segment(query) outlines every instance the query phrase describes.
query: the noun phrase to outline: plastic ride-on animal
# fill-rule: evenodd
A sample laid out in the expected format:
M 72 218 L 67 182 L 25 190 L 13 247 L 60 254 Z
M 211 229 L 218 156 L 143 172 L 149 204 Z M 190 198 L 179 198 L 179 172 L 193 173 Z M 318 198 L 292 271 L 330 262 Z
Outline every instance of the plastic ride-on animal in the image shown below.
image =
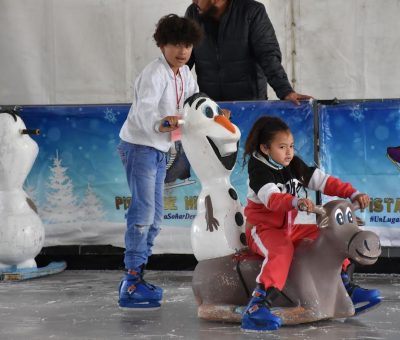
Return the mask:
M 192 167 L 202 184 L 202 189 L 198 199 L 197 215 L 192 225 L 191 237 L 194 254 L 199 262 L 194 271 L 192 286 L 195 297 L 199 305 L 198 316 L 203 319 L 236 322 L 241 322 L 241 314 L 256 285 L 256 278 L 259 273 L 262 260 L 259 256 L 248 254 L 243 241 L 243 222 L 242 209 L 236 192 L 230 182 L 230 176 L 236 160 L 240 131 L 235 125 L 223 118 L 218 105 L 204 94 L 199 93 L 194 95 L 186 101 L 184 111 L 184 124 L 182 128 L 182 144 Z M 273 301 L 272 312 L 281 318 L 286 325 L 303 323 L 332 318 L 341 318 L 353 316 L 356 310 L 352 300 L 349 296 L 341 277 L 343 259 L 349 258 L 363 265 L 370 265 L 376 262 L 381 252 L 379 237 L 374 232 L 361 230 L 356 222 L 355 211 L 359 207 L 346 200 L 335 200 L 327 203 L 322 207 L 317 206 L 315 210 L 320 231 L 319 237 L 313 241 L 302 240 L 296 248 L 286 284 L 281 294 Z M 379 296 L 366 307 L 358 307 L 360 311 L 380 302 Z
M 340 275 L 342 264 L 345 258 L 349 258 L 363 265 L 370 265 L 376 262 L 381 252 L 380 242 L 378 236 L 370 231 L 361 230 L 357 225 L 354 210 L 358 208 L 353 206 L 351 202 L 344 200 L 335 200 L 327 203 L 322 207 L 316 207 L 317 221 L 320 228 L 320 236 L 314 241 L 303 240 L 296 248 L 286 284 L 281 294 L 273 303 L 271 311 L 282 319 L 283 324 L 297 324 L 332 318 L 343 318 L 353 316 L 355 312 L 355 307 L 345 288 Z M 253 256 L 243 253 L 199 262 L 195 269 L 192 285 L 195 297 L 199 304 L 198 316 L 208 320 L 222 320 L 240 322 L 243 306 L 247 304 L 250 294 L 256 286 L 256 278 L 259 272 L 262 261 L 258 256 Z

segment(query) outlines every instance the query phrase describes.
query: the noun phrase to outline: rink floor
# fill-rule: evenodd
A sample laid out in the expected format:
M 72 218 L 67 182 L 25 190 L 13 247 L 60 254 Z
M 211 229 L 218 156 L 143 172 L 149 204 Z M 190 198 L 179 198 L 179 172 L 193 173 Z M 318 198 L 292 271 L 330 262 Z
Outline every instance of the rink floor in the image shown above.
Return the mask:
M 400 276 L 380 274 L 355 274 L 356 282 L 368 288 L 376 287 L 380 289 L 384 298 L 382 304 L 377 308 L 360 316 L 347 319 L 331 320 L 303 325 L 283 327 L 276 331 L 260 334 L 242 333 L 238 324 L 234 324 L 203 321 L 197 318 L 197 308 L 191 289 L 192 271 L 149 271 L 146 276 L 147 280 L 164 287 L 164 301 L 160 310 L 149 312 L 124 312 L 117 307 L 117 288 L 122 272 L 117 270 L 99 271 L 67 270 L 59 274 L 29 281 L 12 283 L 0 283 L 0 340 L 27 339 L 147 339 L 306 339 L 322 339 L 326 340 L 347 339 L 391 339 L 396 340 L 400 339 Z

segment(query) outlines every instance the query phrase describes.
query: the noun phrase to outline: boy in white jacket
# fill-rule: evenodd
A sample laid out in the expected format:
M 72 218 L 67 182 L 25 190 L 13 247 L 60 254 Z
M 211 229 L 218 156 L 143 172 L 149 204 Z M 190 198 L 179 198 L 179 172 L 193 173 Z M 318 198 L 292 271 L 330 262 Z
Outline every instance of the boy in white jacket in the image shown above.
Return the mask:
M 162 298 L 162 289 L 143 280 L 143 271 L 149 257 L 152 253 L 152 247 L 159 230 L 163 215 L 163 197 L 164 181 L 166 174 L 166 154 L 171 146 L 171 132 L 178 128 L 178 116 L 183 109 L 185 99 L 198 91 L 198 86 L 186 63 L 189 59 L 194 45 L 199 44 L 203 34 L 197 24 L 189 19 L 170 14 L 161 18 L 153 36 L 162 53 L 160 57 L 148 64 L 137 78 L 134 85 L 134 99 L 127 118 L 122 127 L 120 133 L 121 142 L 118 147 L 118 151 L 125 169 L 128 183 L 132 197 L 131 203 L 126 215 L 127 219 L 127 229 L 125 235 L 125 253 L 124 260 L 126 271 L 119 288 L 119 307 L 130 309 L 159 309 Z

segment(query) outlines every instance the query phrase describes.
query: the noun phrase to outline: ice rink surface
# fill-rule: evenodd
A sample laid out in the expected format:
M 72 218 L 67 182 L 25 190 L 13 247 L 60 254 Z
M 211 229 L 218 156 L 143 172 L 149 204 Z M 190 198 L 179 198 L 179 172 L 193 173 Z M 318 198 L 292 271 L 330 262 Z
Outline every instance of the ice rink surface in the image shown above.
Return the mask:
M 0 282 L 0 340 L 75 339 L 202 339 L 210 340 L 218 339 L 312 339 L 335 340 L 340 339 L 363 340 L 400 339 L 400 276 L 384 274 L 355 274 L 356 283 L 367 288 L 380 288 L 384 300 L 378 308 L 358 316 L 347 319 L 331 320 L 295 326 L 285 326 L 278 330 L 266 333 L 242 333 L 239 324 L 208 322 L 197 318 L 197 307 L 191 288 L 192 271 L 148 271 L 145 276 L 147 280 L 164 288 L 164 300 L 160 310 L 143 312 L 126 312 L 119 309 L 117 303 L 117 291 L 122 272 L 114 270 L 101 271 L 85 270 L 68 270 L 55 275 L 23 282 Z

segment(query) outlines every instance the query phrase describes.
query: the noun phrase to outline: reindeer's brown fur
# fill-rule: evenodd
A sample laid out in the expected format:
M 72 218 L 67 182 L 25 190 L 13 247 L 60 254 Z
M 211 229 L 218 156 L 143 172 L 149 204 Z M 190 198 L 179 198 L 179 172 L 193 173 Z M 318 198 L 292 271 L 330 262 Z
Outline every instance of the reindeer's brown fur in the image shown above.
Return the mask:
M 297 246 L 283 293 L 288 296 L 293 303 L 289 303 L 287 299 L 281 298 L 276 300 L 274 312 L 282 318 L 284 324 L 294 324 L 314 321 L 323 319 L 348 317 L 354 315 L 354 306 L 344 287 L 340 276 L 341 266 L 345 258 L 351 258 L 362 264 L 373 264 L 380 254 L 380 244 L 377 235 L 369 231 L 362 231 L 357 225 L 353 207 L 350 202 L 343 200 L 336 200 L 325 204 L 323 208 L 319 207 L 316 212 L 319 216 L 317 220 L 320 228 L 320 236 L 314 241 L 304 240 Z M 245 306 L 256 284 L 255 279 L 259 272 L 262 259 L 254 257 L 245 256 L 240 259 L 234 256 L 226 256 L 199 262 L 195 270 L 193 278 L 193 291 L 199 306 L 198 313 L 200 317 L 211 320 L 224 320 L 238 322 L 241 318 L 239 306 Z M 337 214 L 343 214 L 344 224 L 338 224 Z

